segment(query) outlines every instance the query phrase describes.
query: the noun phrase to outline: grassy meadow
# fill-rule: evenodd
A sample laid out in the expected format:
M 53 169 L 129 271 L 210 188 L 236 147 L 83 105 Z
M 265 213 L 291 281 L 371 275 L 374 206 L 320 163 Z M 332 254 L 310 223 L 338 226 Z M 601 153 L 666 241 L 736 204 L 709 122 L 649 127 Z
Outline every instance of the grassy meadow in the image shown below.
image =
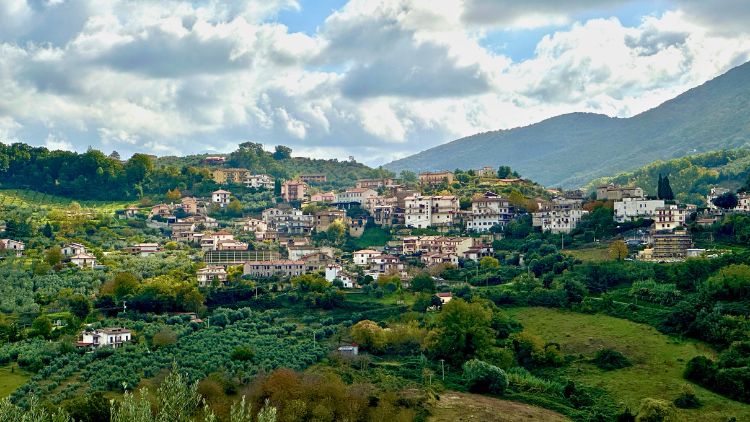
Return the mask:
M 577 356 L 576 360 L 563 370 L 566 377 L 608 390 L 612 395 L 632 409 L 637 409 L 641 400 L 648 397 L 672 401 L 680 392 L 682 386 L 689 383 L 681 376 L 688 360 L 697 355 L 714 356 L 714 351 L 708 346 L 698 341 L 682 340 L 661 334 L 653 327 L 599 314 L 592 315 L 547 308 L 508 308 L 508 313 L 520 321 L 528 332 L 539 336 L 547 342 L 559 343 L 565 354 Z M 750 420 L 750 406 L 721 396 L 695 385 L 690 384 L 703 404 L 702 408 L 690 410 L 678 409 L 678 421 L 726 421 L 732 416 L 739 420 Z M 626 355 L 634 365 L 612 371 L 603 371 L 589 362 L 597 351 L 604 348 L 614 349 Z

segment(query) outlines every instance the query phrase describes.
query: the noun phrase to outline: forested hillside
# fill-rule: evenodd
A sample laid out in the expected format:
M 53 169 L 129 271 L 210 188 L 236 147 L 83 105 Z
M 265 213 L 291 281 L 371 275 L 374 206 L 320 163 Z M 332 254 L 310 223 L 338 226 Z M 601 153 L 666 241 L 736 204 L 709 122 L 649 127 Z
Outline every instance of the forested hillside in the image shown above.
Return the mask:
M 642 187 L 648 195 L 656 195 L 656 188 L 659 174 L 668 175 L 677 200 L 700 205 L 704 204 L 706 195 L 712 186 L 720 186 L 735 190 L 745 185 L 750 173 L 750 150 L 744 149 L 736 149 L 695 155 L 664 161 L 657 161 L 634 171 L 594 180 L 587 186 L 591 189 L 600 184 L 613 183 L 620 185 L 634 185 Z
M 0 143 L 0 188 L 22 188 L 77 199 L 116 200 L 131 200 L 154 194 L 162 194 L 168 190 L 178 188 L 183 192 L 195 195 L 204 195 L 217 188 L 211 177 L 210 167 L 200 162 L 205 156 L 155 158 L 144 154 L 136 154 L 124 161 L 115 153 L 107 156 L 103 152 L 91 149 L 83 154 L 66 151 L 51 151 L 46 148 L 19 143 L 8 145 Z M 335 188 L 353 185 L 354 181 L 359 178 L 373 177 L 383 174 L 383 170 L 374 170 L 360 163 L 291 157 L 291 149 L 280 146 L 273 152 L 264 151 L 261 144 L 242 143 L 236 152 L 228 154 L 226 166 L 246 168 L 256 173 L 266 173 L 278 178 L 286 179 L 302 174 L 325 174 L 329 180 L 321 188 Z
M 667 160 L 697 153 L 746 146 L 750 141 L 750 116 L 747 112 L 750 102 L 750 63 L 746 63 L 655 108 L 629 118 L 623 119 L 588 113 L 573 113 L 555 117 L 529 126 L 478 134 L 447 143 L 386 165 L 388 169 L 395 171 L 408 170 L 418 171 L 505 165 L 509 165 L 524 175 L 546 185 L 581 186 L 595 178 L 633 169 L 658 159 Z

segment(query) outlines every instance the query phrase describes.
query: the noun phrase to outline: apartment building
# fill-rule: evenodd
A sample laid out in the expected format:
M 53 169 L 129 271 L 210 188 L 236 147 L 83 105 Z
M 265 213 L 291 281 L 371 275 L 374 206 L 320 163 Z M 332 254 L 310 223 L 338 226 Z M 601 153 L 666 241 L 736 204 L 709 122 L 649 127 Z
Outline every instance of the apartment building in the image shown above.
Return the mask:
M 314 216 L 310 215 L 305 215 L 301 210 L 293 208 L 279 209 L 281 208 L 271 208 L 263 211 L 262 216 L 263 221 L 268 225 L 268 229 L 275 231 L 280 234 L 291 235 L 309 235 L 314 227 Z
M 258 174 L 254 175 L 250 175 L 243 180 L 244 185 L 249 188 L 253 188 L 257 189 L 262 188 L 271 190 L 274 189 L 275 184 L 275 180 L 271 176 L 264 174 Z
M 459 210 L 459 205 L 458 198 L 454 196 L 424 196 L 417 194 L 413 196 L 405 198 L 404 217 L 406 226 L 417 228 L 440 227 L 449 227 L 453 225 L 457 214 Z
M 245 263 L 243 267 L 243 273 L 252 277 L 261 278 L 270 278 L 274 277 L 289 278 L 303 274 L 305 265 L 304 261 L 280 260 L 276 260 L 272 261 L 250 261 Z
M 360 179 L 355 182 L 355 187 L 363 189 L 377 189 L 391 186 L 395 185 L 393 179 L 389 178 L 382 178 L 378 179 Z
M 662 207 L 657 208 L 654 218 L 654 230 L 659 231 L 672 231 L 679 227 L 684 227 L 687 219 L 692 212 L 695 211 L 695 206 L 677 205 L 667 205 Z
M 483 196 L 472 199 L 472 207 L 470 212 L 466 213 L 466 229 L 477 232 L 484 232 L 489 231 L 491 227 L 498 225 L 505 225 L 513 218 L 514 210 L 508 200 L 501 197 L 491 192 L 487 192 Z
M 405 255 L 440 253 L 450 253 L 461 256 L 472 248 L 481 240 L 467 237 L 431 236 L 409 236 L 402 239 L 402 250 Z
M 287 202 L 294 201 L 300 201 L 304 200 L 306 192 L 306 185 L 304 181 L 300 180 L 289 180 L 282 183 L 281 188 L 281 195 L 283 200 Z
M 539 228 L 543 231 L 549 231 L 553 233 L 568 233 L 573 230 L 584 215 L 588 214 L 588 211 L 582 209 L 582 202 L 578 200 L 572 200 L 560 198 L 556 198 L 550 203 L 542 204 L 539 211 L 532 214 L 532 225 Z
M 327 176 L 323 174 L 309 174 L 307 175 L 301 175 L 297 178 L 300 180 L 307 183 L 323 183 L 327 182 Z

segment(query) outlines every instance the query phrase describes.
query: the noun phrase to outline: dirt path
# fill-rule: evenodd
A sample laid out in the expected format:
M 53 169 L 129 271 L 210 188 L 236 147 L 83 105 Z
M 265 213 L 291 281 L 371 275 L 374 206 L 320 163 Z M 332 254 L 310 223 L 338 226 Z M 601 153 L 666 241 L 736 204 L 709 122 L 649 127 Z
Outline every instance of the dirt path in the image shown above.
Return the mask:
M 449 391 L 442 394 L 433 412 L 433 416 L 428 419 L 430 422 L 467 421 L 485 422 L 489 421 L 508 422 L 535 421 L 556 422 L 570 421 L 566 417 L 553 411 L 521 403 L 488 397 L 480 395 Z

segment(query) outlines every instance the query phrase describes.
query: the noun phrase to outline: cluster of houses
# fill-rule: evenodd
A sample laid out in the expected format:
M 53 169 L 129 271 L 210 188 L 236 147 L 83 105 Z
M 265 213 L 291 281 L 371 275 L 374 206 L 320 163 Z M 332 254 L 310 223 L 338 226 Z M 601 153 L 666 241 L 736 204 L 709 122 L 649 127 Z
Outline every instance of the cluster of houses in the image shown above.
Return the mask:
M 648 247 L 638 253 L 638 260 L 667 262 L 683 260 L 688 257 L 699 256 L 706 250 L 694 248 L 692 238 L 686 228 L 688 219 L 697 212 L 697 207 L 692 204 L 680 204 L 670 203 L 662 199 L 647 198 L 642 188 L 636 187 L 624 187 L 613 185 L 597 187 L 597 199 L 613 201 L 614 213 L 614 220 L 619 223 L 631 222 L 642 219 L 652 220 L 653 224 L 650 229 L 638 243 L 645 243 Z

